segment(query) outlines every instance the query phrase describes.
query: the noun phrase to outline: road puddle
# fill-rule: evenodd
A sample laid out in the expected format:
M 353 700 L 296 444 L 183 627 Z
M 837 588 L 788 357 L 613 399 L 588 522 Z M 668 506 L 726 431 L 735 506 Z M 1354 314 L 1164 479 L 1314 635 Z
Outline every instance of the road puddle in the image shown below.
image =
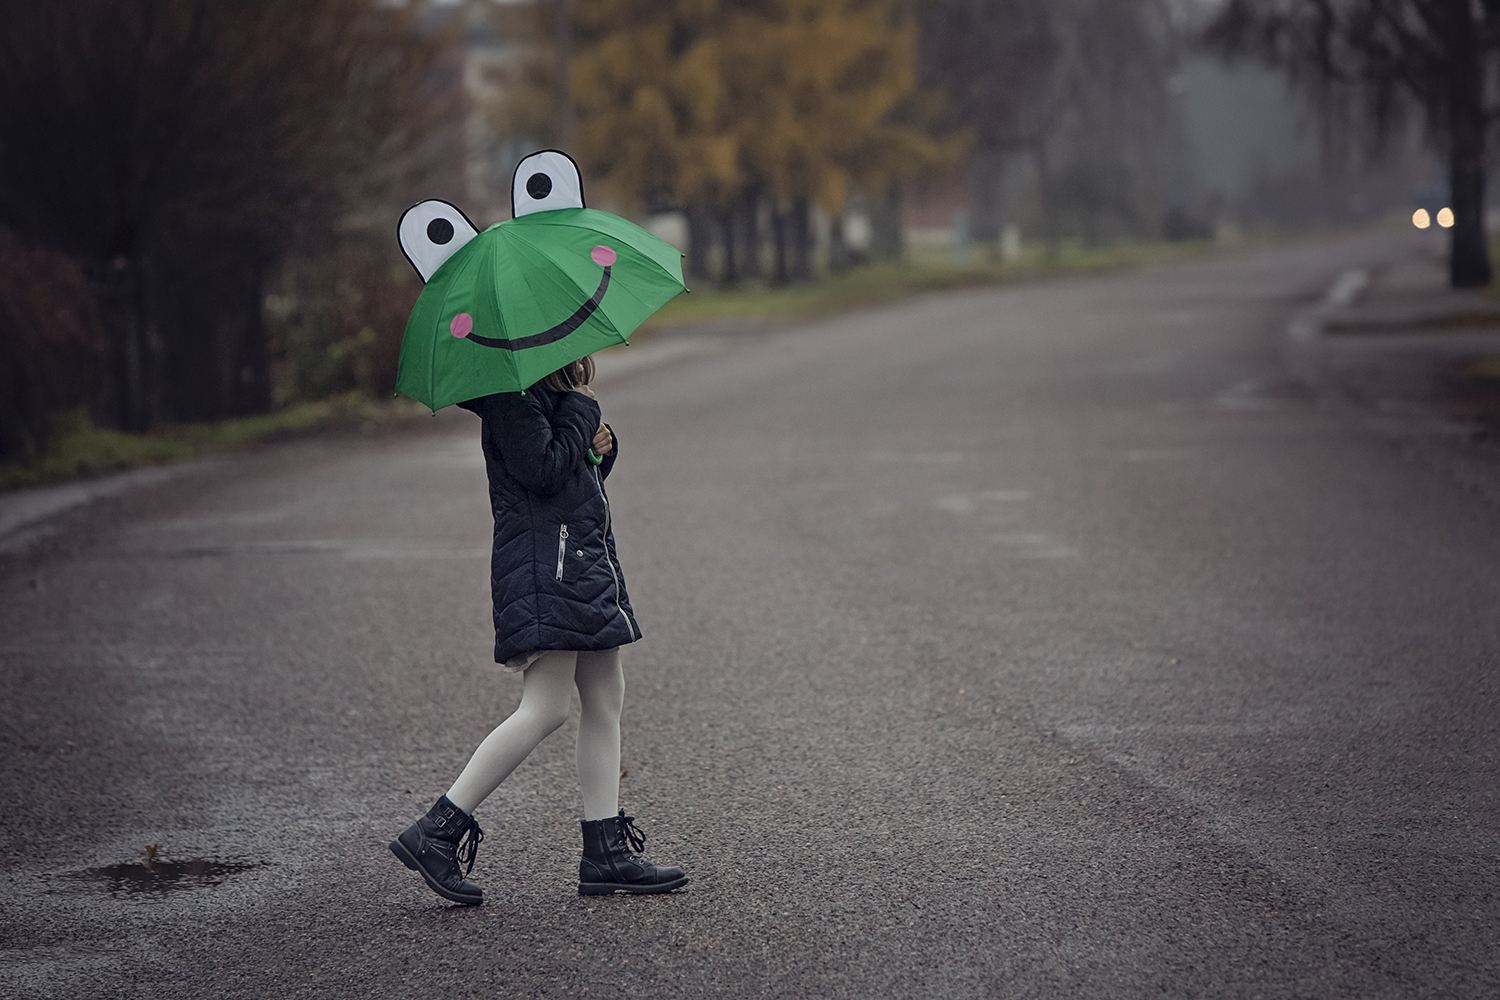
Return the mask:
M 146 896 L 160 895 L 183 890 L 211 888 L 220 885 L 232 876 L 264 866 L 243 861 L 197 858 L 181 861 L 173 861 L 152 857 L 140 861 L 65 873 L 61 877 L 75 883 L 92 883 L 102 886 L 113 895 Z M 84 885 L 76 885 L 72 891 L 82 890 Z

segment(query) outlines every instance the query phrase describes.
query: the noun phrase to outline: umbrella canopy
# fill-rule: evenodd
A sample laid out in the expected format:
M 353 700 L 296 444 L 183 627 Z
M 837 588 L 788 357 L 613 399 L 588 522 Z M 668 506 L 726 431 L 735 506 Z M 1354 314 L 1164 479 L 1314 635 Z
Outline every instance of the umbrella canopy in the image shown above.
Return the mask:
M 493 225 L 464 244 L 432 274 L 412 311 L 402 343 L 396 391 L 428 405 L 434 412 L 444 406 L 499 392 L 523 391 L 558 368 L 603 348 L 623 342 L 648 316 L 685 289 L 679 250 L 642 228 L 610 213 L 584 208 L 566 208 L 529 214 Z

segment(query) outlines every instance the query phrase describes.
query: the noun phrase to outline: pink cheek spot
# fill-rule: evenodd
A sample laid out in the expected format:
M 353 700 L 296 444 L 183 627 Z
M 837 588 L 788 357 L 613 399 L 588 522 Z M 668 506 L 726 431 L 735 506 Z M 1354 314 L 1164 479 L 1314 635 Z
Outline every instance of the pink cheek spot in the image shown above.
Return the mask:
M 461 338 L 468 336 L 473 328 L 473 319 L 468 313 L 459 313 L 453 319 L 450 324 L 450 331 L 454 337 Z
M 611 266 L 616 262 L 617 258 L 616 252 L 606 246 L 600 245 L 593 248 L 590 255 L 593 261 L 600 266 L 607 267 Z

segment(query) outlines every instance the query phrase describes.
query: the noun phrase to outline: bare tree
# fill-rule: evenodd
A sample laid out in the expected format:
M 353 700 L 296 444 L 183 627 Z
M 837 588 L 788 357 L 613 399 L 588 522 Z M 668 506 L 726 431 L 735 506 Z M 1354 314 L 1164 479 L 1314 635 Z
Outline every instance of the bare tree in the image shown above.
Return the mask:
M 1168 85 L 1178 63 L 1177 25 L 1168 0 L 933 0 L 922 9 L 926 77 L 948 92 L 950 121 L 973 128 L 976 139 L 970 172 L 976 201 L 973 232 L 979 239 L 995 239 L 1002 221 L 999 191 L 1006 162 L 1029 159 L 1035 167 L 1043 222 L 1053 238 L 1064 224 L 1095 241 L 1106 218 L 1133 232 L 1154 230 L 1163 155 L 1174 149 Z
M 1061 7 L 1045 0 L 933 0 L 922 11 L 923 75 L 946 92 L 948 121 L 972 128 L 975 139 L 970 169 L 976 197 L 974 235 L 983 241 L 998 238 L 1000 223 L 999 190 L 1004 160 L 1015 153 L 1030 151 L 1051 126 L 1064 101 L 1064 90 L 1058 78 L 1065 58 Z
M 1500 109 L 1486 102 L 1486 69 L 1493 70 L 1500 45 L 1500 0 L 1231 0 L 1205 34 L 1209 45 L 1228 56 L 1248 56 L 1287 70 L 1292 80 L 1323 104 L 1352 91 L 1362 100 L 1369 125 L 1378 135 L 1400 120 L 1404 104 L 1414 104 L 1423 113 L 1431 138 L 1447 156 L 1451 205 L 1456 219 L 1450 233 L 1450 281 L 1454 287 L 1480 287 L 1492 280 L 1484 223 L 1487 132 Z

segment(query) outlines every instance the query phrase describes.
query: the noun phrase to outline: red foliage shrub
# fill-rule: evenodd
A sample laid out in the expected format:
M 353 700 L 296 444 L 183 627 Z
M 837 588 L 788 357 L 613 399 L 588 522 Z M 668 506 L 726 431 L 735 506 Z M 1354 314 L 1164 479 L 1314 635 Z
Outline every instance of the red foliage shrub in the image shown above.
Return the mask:
M 50 419 L 56 412 L 85 405 L 101 369 L 106 347 L 93 292 L 76 262 L 54 251 L 27 246 L 6 229 L 0 227 L 0 460 L 33 459 L 44 443 Z

